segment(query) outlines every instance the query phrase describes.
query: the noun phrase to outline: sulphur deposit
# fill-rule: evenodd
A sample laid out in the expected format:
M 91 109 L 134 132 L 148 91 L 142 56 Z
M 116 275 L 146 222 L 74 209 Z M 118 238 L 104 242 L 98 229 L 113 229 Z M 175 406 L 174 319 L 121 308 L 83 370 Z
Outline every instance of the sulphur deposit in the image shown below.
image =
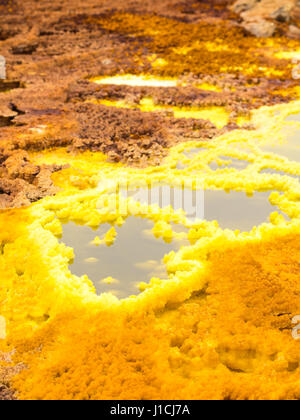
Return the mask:
M 81 5 L 71 0 L 68 12 L 56 6 L 26 0 L 21 4 L 12 0 L 4 11 L 8 23 L 0 31 L 1 46 L 8 62 L 8 80 L 0 84 L 1 147 L 0 194 L 0 394 L 3 399 L 300 399 L 300 344 L 292 337 L 293 318 L 300 314 L 300 171 L 299 134 L 300 93 L 295 70 L 300 49 L 299 40 L 287 36 L 286 22 L 277 22 L 274 36 L 267 38 L 257 38 L 246 33 L 231 9 L 209 2 L 197 2 L 189 6 L 176 2 L 137 2 L 129 12 L 123 1 L 101 3 L 90 0 Z M 121 281 L 111 275 L 99 280 L 109 288 L 107 293 L 96 293 L 95 285 L 87 275 L 78 276 L 71 270 L 76 253 L 62 241 L 64 225 L 71 222 L 95 232 L 90 246 L 100 249 L 117 245 L 119 231 L 133 218 L 149 220 L 153 226 L 148 234 L 169 244 L 177 242 L 176 249 L 164 255 L 162 263 L 167 275 L 156 274 L 149 282 L 141 275 L 136 294 L 119 299 L 116 292 Z M 120 190 L 151 191 L 159 186 L 190 191 L 216 192 L 245 194 L 251 201 L 262 192 L 271 210 L 266 221 L 248 229 L 233 230 L 210 218 L 189 217 L 183 209 L 137 200 L 134 194 L 122 195 Z M 91 256 L 86 256 L 90 264 L 102 264 Z M 45 18 L 45 6 L 50 8 L 51 19 Z M 32 29 L 23 15 L 35 21 Z

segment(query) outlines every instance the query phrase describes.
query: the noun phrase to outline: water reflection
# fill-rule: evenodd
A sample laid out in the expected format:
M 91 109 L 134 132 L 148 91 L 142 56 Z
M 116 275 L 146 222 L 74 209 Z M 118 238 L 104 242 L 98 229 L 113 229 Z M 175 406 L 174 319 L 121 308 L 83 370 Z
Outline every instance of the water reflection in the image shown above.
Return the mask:
M 277 207 L 272 206 L 269 200 L 271 191 L 261 192 L 255 192 L 252 197 L 247 196 L 245 192 L 233 191 L 228 193 L 223 190 L 192 190 L 185 188 L 172 187 L 164 185 L 148 189 L 138 188 L 130 193 L 129 195 L 142 204 L 156 204 L 163 208 L 170 206 L 175 210 L 181 209 L 185 211 L 188 221 L 192 222 L 196 219 L 204 219 L 210 221 L 216 220 L 221 228 L 226 228 L 234 230 L 249 231 L 254 227 L 269 221 L 269 216 L 272 212 L 276 211 L 280 212 Z
M 276 143 L 272 145 L 266 145 L 261 148 L 266 152 L 269 152 L 277 154 L 287 158 L 292 161 L 300 162 L 300 128 L 298 129 L 292 129 L 288 136 L 287 141 L 280 144 Z M 287 119 L 287 121 L 293 121 L 300 122 L 300 113 L 298 114 L 290 115 Z
M 220 165 L 215 161 L 211 162 L 209 165 L 211 169 L 215 171 L 216 170 L 220 168 L 232 168 L 240 170 L 246 169 L 249 164 L 249 162 L 235 158 L 233 158 L 226 156 L 220 156 L 220 159 L 224 161 L 226 161 Z
M 114 244 L 110 247 L 104 244 L 97 246 L 91 244 L 96 236 L 103 236 L 112 226 L 107 224 L 102 226 L 96 231 L 86 226 L 80 226 L 71 222 L 64 225 L 63 230 L 62 242 L 74 249 L 75 255 L 74 263 L 70 267 L 72 273 L 81 276 L 85 274 L 93 281 L 98 294 L 105 292 L 110 292 L 115 294 L 120 298 L 124 298 L 134 294 L 138 294 L 139 290 L 137 284 L 143 281 L 148 282 L 152 277 L 167 278 L 166 266 L 162 262 L 163 256 L 173 250 L 178 250 L 182 244 L 176 241 L 169 244 L 160 239 L 155 238 L 151 230 L 155 224 L 146 219 L 135 217 L 129 217 L 122 227 L 115 227 L 117 232 L 117 236 Z
M 163 257 L 171 251 L 177 251 L 182 245 L 189 245 L 187 238 L 188 228 L 171 222 L 173 232 L 181 233 L 180 238 L 167 243 L 162 239 L 157 239 L 152 232 L 154 223 L 146 218 L 138 217 L 128 217 L 122 227 L 114 226 L 117 234 L 116 238 L 107 244 L 102 240 L 113 227 L 108 223 L 96 230 L 70 222 L 64 225 L 62 240 L 65 244 L 73 248 L 75 253 L 75 259 L 70 268 L 73 273 L 79 276 L 86 274 L 94 283 L 97 293 L 110 292 L 122 298 L 139 293 L 138 283 L 143 282 L 149 282 L 152 277 L 157 277 L 163 279 L 168 277 L 166 267 L 163 262 Z M 177 194 L 185 198 L 181 205 L 177 202 L 178 208 L 182 208 L 187 201 L 192 202 L 197 206 L 197 199 L 203 208 L 203 215 L 207 221 L 217 220 L 221 228 L 237 229 L 243 231 L 249 231 L 255 226 L 268 221 L 270 213 L 276 210 L 269 202 L 270 192 L 257 192 L 250 198 L 243 192 L 233 192 L 227 193 L 222 190 L 193 191 L 185 189 L 182 196 L 182 189 L 168 186 L 158 186 L 151 190 L 141 189 L 138 196 L 146 198 L 152 197 L 152 204 L 157 203 L 160 207 L 169 206 L 175 206 L 174 198 Z M 132 192 L 134 198 L 136 192 Z
M 300 113 L 296 113 L 298 114 L 292 114 L 288 116 L 286 120 L 289 121 L 293 121 L 300 122 Z
M 218 191 L 206 190 L 204 195 L 205 199 L 205 219 L 210 221 L 217 220 L 221 228 L 228 228 L 233 230 L 248 231 L 264 222 L 268 222 L 270 213 L 276 211 L 280 212 L 277 207 L 272 206 L 269 200 L 270 192 L 255 192 L 252 197 L 248 197 L 245 192 L 237 192 L 235 191 L 228 193 L 224 191 Z
M 204 146 L 198 146 L 200 147 L 196 147 L 184 150 L 181 154 L 186 157 L 186 158 L 191 159 L 198 155 L 201 151 L 205 150 Z
M 266 168 L 262 170 L 261 169 L 260 173 L 263 174 L 279 175 L 284 176 L 288 176 L 299 180 L 300 176 L 300 175 L 293 175 L 289 173 L 279 170 L 278 170 L 271 168 Z

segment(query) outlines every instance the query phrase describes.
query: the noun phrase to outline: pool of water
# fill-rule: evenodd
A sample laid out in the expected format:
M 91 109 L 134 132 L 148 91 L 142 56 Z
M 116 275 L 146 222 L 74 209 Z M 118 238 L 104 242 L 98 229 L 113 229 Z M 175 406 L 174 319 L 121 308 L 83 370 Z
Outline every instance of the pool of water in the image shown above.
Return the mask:
M 223 156 L 219 156 L 220 159 L 224 161 L 220 167 L 217 161 L 212 161 L 209 165 L 211 169 L 215 171 L 216 170 L 220 168 L 224 169 L 225 167 L 230 168 L 234 168 L 240 170 L 246 169 L 249 164 L 250 163 L 245 160 L 241 160 L 241 159 L 221 155 Z M 182 155 L 189 159 L 192 159 L 196 157 L 201 151 L 205 150 L 203 146 L 198 148 L 192 148 L 183 152 L 182 151 Z M 176 167 L 181 170 L 187 168 L 188 166 L 183 163 L 179 160 Z M 228 162 L 228 164 L 225 163 Z
M 162 208 L 170 206 L 175 210 L 183 209 L 186 213 L 187 219 L 193 222 L 196 218 L 211 221 L 217 220 L 221 228 L 226 228 L 234 230 L 249 231 L 254 227 L 269 221 L 269 216 L 272 212 L 276 211 L 280 212 L 277 207 L 272 206 L 269 200 L 271 191 L 263 192 L 255 192 L 252 197 L 247 196 L 245 192 L 232 191 L 228 193 L 223 190 L 205 190 L 201 189 L 193 191 L 187 188 L 180 188 L 167 186 L 163 185 L 149 189 L 139 189 L 128 194 L 135 200 L 141 203 L 150 205 L 157 204 Z
M 161 208 L 171 207 L 174 211 L 180 210 L 184 210 L 188 219 L 193 220 L 197 218 L 200 219 L 204 219 L 204 193 L 203 189 L 192 190 L 185 188 L 174 187 L 167 185 L 160 185 L 148 189 L 142 188 L 137 188 L 131 191 L 121 191 L 121 195 L 124 197 L 129 197 L 142 204 L 146 204 L 149 206 L 157 205 Z
M 263 146 L 262 149 L 267 152 L 275 153 L 287 158 L 292 161 L 300 162 L 300 129 L 292 131 L 289 135 L 287 141 L 281 144 L 267 145 Z M 298 114 L 291 115 L 286 119 L 289 121 L 295 121 L 300 122 L 300 113 Z
M 249 164 L 249 162 L 235 158 L 233 158 L 226 156 L 220 156 L 220 159 L 231 163 L 225 164 L 224 162 L 220 167 L 219 164 L 215 161 L 211 162 L 209 165 L 212 170 L 216 170 L 222 168 L 222 169 L 227 168 L 232 168 L 240 170 L 246 169 Z
M 188 149 L 182 152 L 181 154 L 189 159 L 191 159 L 193 158 L 202 151 L 206 149 L 203 147 L 196 147 L 198 148 L 194 148 Z
M 289 141 L 286 143 L 272 146 L 272 145 L 265 146 L 262 148 L 264 151 L 274 153 L 282 156 L 287 158 L 292 161 L 300 162 L 300 132 L 299 132 L 290 136 Z
M 262 174 L 266 173 L 264 174 L 278 175 L 287 176 L 300 180 L 300 175 L 293 175 L 283 171 L 274 169 L 272 168 L 266 168 L 260 171 L 261 175 Z
M 79 276 L 86 274 L 94 283 L 97 293 L 110 292 L 120 298 L 124 298 L 139 293 L 138 283 L 143 281 L 148 282 L 152 277 L 167 278 L 166 266 L 162 262 L 163 257 L 171 251 L 180 249 L 181 244 L 177 241 L 168 244 L 161 239 L 156 239 L 151 231 L 154 225 L 153 222 L 143 218 L 135 217 L 129 217 L 122 227 L 115 227 L 117 234 L 115 242 L 111 247 L 104 244 L 97 246 L 92 243 L 96 236 L 102 237 L 112 226 L 108 224 L 103 225 L 96 231 L 86 226 L 81 226 L 71 222 L 63 225 L 63 231 L 62 242 L 74 249 L 75 257 L 73 264 L 70 267 L 71 272 Z M 111 276 L 112 280 L 104 281 Z
M 108 292 L 115 294 L 118 298 L 123 298 L 140 293 L 138 285 L 141 282 L 149 282 L 153 276 L 164 279 L 168 276 L 163 260 L 164 256 L 170 252 L 179 250 L 181 246 L 190 244 L 187 239 L 188 229 L 183 226 L 172 223 L 173 232 L 183 233 L 186 239 L 175 239 L 169 243 L 155 237 L 152 231 L 154 223 L 146 218 L 129 216 L 121 227 L 115 226 L 117 237 L 111 246 L 95 240 L 96 236 L 101 240 L 112 227 L 109 223 L 102 225 L 96 230 L 70 222 L 63 225 L 63 233 L 61 241 L 74 249 L 75 256 L 74 261 L 70 266 L 71 272 L 79 276 L 87 275 L 94 284 L 97 294 Z M 172 187 L 164 185 L 155 187 L 150 190 L 140 189 L 129 194 L 135 200 L 145 203 L 158 204 L 161 208 L 169 206 L 189 211 L 188 219 L 193 220 L 197 217 L 211 221 L 217 220 L 221 228 L 238 229 L 242 231 L 249 231 L 255 226 L 268 221 L 270 213 L 278 209 L 270 205 L 269 198 L 270 192 L 257 192 L 250 198 L 243 192 L 233 192 L 227 193 L 222 190 L 200 190 L 194 191 Z M 196 206 L 200 206 L 201 217 L 192 213 L 200 210 Z
M 269 221 L 269 216 L 272 212 L 276 211 L 280 212 L 277 207 L 272 206 L 269 200 L 270 192 L 255 192 L 252 197 L 248 197 L 245 192 L 237 192 L 235 191 L 228 193 L 221 191 L 206 190 L 204 194 L 205 203 L 204 208 L 205 219 L 210 221 L 217 220 L 221 228 L 228 228 L 233 230 L 250 231 L 253 227 Z
M 292 114 L 287 117 L 287 121 L 293 121 L 300 122 L 300 113 L 296 114 Z

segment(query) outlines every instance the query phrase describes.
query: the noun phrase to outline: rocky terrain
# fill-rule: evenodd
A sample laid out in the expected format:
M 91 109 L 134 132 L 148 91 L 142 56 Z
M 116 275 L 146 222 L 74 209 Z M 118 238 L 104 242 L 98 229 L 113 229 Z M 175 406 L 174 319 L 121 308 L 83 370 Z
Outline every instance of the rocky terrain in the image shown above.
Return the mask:
M 5 57 L 7 65 L 5 79 L 0 80 L 0 210 L 30 205 L 48 195 L 53 195 L 59 190 L 53 185 L 52 174 L 67 167 L 57 164 L 38 164 L 32 157 L 34 153 L 60 148 L 68 152 L 70 166 L 75 155 L 88 151 L 104 153 L 109 161 L 142 167 L 160 164 L 172 146 L 192 139 L 209 141 L 219 135 L 239 128 L 239 116 L 247 118 L 252 110 L 265 106 L 286 103 L 295 99 L 295 88 L 299 83 L 292 75 L 292 60 L 278 58 L 275 53 L 285 48 L 300 49 L 300 0 L 240 0 L 236 1 L 216 0 L 101 0 L 0 0 L 0 55 Z M 251 317 L 263 318 L 267 299 L 274 294 L 280 303 L 278 312 L 283 329 L 288 329 L 290 320 L 282 319 L 282 304 L 289 301 L 278 275 L 291 258 L 290 271 L 296 291 L 298 260 L 292 253 L 299 243 L 297 238 L 282 245 L 276 241 L 272 253 L 254 247 L 251 255 L 247 244 L 241 251 L 229 252 L 227 268 L 223 257 L 213 252 L 214 266 L 225 271 L 215 274 L 221 291 L 227 275 L 229 285 L 224 298 L 223 292 L 216 293 L 225 309 L 220 316 L 219 331 L 224 328 L 222 315 L 229 316 L 236 297 L 248 283 L 245 294 L 245 306 Z M 154 77 L 178 79 L 178 86 L 168 88 L 106 85 L 100 86 L 93 82 L 93 78 L 125 74 L 147 74 Z M 220 108 L 228 114 L 228 123 L 219 129 L 210 119 L 176 118 L 172 108 Z M 9 389 L 10 378 L 24 366 L 10 367 L 10 356 L 0 352 L 0 362 L 6 366 L 0 369 L 0 400 L 14 399 L 14 393 Z M 145 112 L 138 108 L 144 98 L 151 98 L 154 104 L 164 109 Z M 262 293 L 258 311 L 252 314 L 252 309 L 257 307 L 257 292 L 253 298 L 251 294 L 253 289 Z M 208 316 L 196 307 L 194 316 L 207 320 Z M 277 287 L 271 290 L 269 275 L 270 266 Z M 284 249 L 287 256 L 279 269 L 276 265 L 282 255 Z M 273 253 L 275 259 L 265 264 L 262 257 Z M 240 367 L 231 366 L 229 371 L 244 375 Z M 118 108 L 112 104 L 122 100 L 128 107 Z M 253 130 L 251 124 L 241 123 L 244 130 Z M 257 254 L 263 260 L 253 264 L 253 255 Z M 183 307 L 180 318 L 192 309 Z M 111 317 L 109 317 L 107 330 L 111 329 Z M 287 370 L 293 370 L 293 358 Z M 267 266 L 262 275 L 261 263 Z M 121 329 L 116 326 L 116 338 Z M 111 105 L 100 103 L 111 100 Z M 295 291 L 295 302 L 300 301 Z M 115 354 L 119 359 L 119 347 Z M 149 330 L 146 324 L 146 338 Z
M 242 21 L 241 24 L 248 32 L 258 37 L 268 37 L 273 36 L 277 29 L 282 29 L 278 24 L 284 24 L 284 31 L 288 37 L 298 39 L 300 39 L 300 29 L 296 22 L 300 17 L 300 2 L 296 0 L 238 0 L 231 5 L 231 10 L 235 13 L 239 15 Z
M 169 147 L 178 142 L 193 138 L 210 139 L 221 133 L 210 121 L 172 118 L 172 112 L 155 112 L 143 113 L 135 109 L 117 109 L 85 103 L 88 99 L 121 99 L 137 106 L 140 99 L 150 95 L 158 105 L 195 107 L 224 106 L 230 115 L 229 123 L 222 131 L 236 129 L 236 116 L 259 106 L 284 102 L 291 99 L 289 95 L 282 95 L 279 90 L 287 89 L 296 83 L 288 75 L 286 61 L 252 54 L 252 47 L 256 44 L 252 35 L 298 38 L 299 2 L 287 1 L 207 1 L 117 1 L 69 1 L 67 7 L 65 1 L 0 0 L 0 53 L 7 60 L 7 77 L 0 82 L 0 208 L 25 206 L 55 191 L 50 174 L 61 169 L 58 165 L 40 166 L 30 163 L 30 152 L 56 147 L 67 147 L 70 154 L 86 150 L 105 152 L 110 160 L 136 165 L 159 164 Z M 124 73 L 151 73 L 158 76 L 185 78 L 185 86 L 166 89 L 107 86 L 103 89 L 88 80 L 92 77 Z M 206 45 L 222 39 L 225 44 L 231 39 L 246 56 L 242 57 L 236 52 L 220 48 L 215 52 Z M 266 76 L 261 67 L 277 67 L 285 77 Z M 242 59 L 246 68 L 253 66 L 258 69 L 254 77 L 236 69 Z M 181 49 L 196 42 L 200 43 L 197 51 L 182 58 Z M 209 83 L 219 87 L 220 92 L 197 89 L 196 83 Z M 149 58 L 160 56 L 168 65 L 158 69 Z M 158 28 L 158 37 L 151 31 L 151 26 Z M 228 71 L 219 69 L 230 64 Z M 197 31 L 190 31 L 190 25 Z

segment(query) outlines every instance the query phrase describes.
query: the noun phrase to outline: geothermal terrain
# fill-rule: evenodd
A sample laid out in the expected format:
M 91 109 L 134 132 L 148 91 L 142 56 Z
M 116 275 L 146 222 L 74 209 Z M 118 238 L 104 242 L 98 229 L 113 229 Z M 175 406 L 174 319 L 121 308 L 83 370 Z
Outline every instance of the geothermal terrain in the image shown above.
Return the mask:
M 0 55 L 6 59 L 6 75 L 0 81 L 0 399 L 299 399 L 300 348 L 293 329 L 300 311 L 300 183 L 300 64 L 300 1 L 146 0 L 142 1 L 58 0 L 0 0 Z M 174 197 L 182 190 L 189 198 L 203 191 L 204 215 L 188 214 L 184 205 L 175 208 Z M 146 203 L 135 199 L 134 192 L 153 193 L 158 199 Z M 130 185 L 131 193 L 125 197 L 119 193 Z M 173 198 L 164 201 L 166 190 Z

